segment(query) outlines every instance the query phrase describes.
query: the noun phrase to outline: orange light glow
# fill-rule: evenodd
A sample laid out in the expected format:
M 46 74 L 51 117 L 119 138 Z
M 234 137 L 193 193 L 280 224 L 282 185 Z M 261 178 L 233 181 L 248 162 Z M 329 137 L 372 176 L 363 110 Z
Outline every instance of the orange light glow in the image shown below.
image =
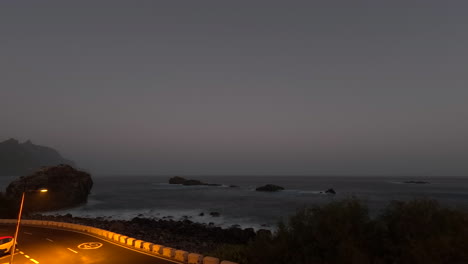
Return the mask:
M 40 192 L 43 193 L 48 192 L 48 190 L 46 189 L 41 189 Z

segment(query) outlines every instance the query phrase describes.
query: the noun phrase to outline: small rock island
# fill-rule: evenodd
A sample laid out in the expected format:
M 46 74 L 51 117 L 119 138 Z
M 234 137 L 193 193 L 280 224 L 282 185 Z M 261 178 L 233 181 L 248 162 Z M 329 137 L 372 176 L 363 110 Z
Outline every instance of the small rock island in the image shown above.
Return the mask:
M 221 186 L 221 184 L 217 184 L 205 183 L 201 181 L 192 179 L 186 179 L 182 177 L 176 176 L 175 177 L 171 177 L 169 180 L 169 184 L 179 184 L 187 186 L 201 185 L 210 186 Z
M 271 192 L 276 192 L 281 190 L 285 190 L 283 189 L 285 188 L 277 185 L 272 184 L 269 184 L 259 187 L 256 188 L 256 191 Z
M 415 180 L 411 180 L 409 181 L 405 181 L 402 183 L 409 184 L 429 184 L 429 182 L 425 181 Z
M 24 191 L 29 196 L 36 195 L 35 199 L 29 199 L 27 204 L 25 204 L 25 208 L 36 211 L 44 211 L 64 209 L 74 207 L 86 203 L 93 184 L 90 174 L 75 169 L 69 165 L 62 164 L 57 166 L 43 167 L 32 174 L 28 176 L 23 176 L 10 183 L 6 190 L 6 196 L 12 199 L 19 200 Z M 34 191 L 45 187 L 49 192 L 43 194 Z

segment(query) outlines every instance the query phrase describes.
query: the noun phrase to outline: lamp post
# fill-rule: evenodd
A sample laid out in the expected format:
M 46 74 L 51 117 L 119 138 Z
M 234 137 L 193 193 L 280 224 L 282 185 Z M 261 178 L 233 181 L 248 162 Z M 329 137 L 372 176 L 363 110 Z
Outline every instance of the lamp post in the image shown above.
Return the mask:
M 20 210 L 19 210 L 17 222 L 16 229 L 13 241 L 13 244 L 11 249 L 11 253 L 10 264 L 13 264 L 14 255 L 16 248 L 16 243 L 18 235 L 20 225 L 22 214 L 24 203 L 26 190 L 25 189 L 22 193 L 22 196 L 20 206 Z M 37 191 L 44 193 L 48 191 L 47 189 L 43 188 Z

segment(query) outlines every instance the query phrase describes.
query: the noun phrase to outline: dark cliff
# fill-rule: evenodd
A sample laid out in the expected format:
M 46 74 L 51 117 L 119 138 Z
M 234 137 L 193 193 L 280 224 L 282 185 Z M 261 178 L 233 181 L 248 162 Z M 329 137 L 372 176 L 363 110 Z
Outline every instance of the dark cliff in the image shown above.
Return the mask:
M 51 148 L 34 144 L 29 140 L 23 143 L 19 143 L 15 138 L 0 142 L 0 176 L 17 176 L 30 174 L 42 166 L 52 166 L 60 164 L 67 164 L 72 166 L 76 166 L 73 162 L 64 158 L 55 150 Z

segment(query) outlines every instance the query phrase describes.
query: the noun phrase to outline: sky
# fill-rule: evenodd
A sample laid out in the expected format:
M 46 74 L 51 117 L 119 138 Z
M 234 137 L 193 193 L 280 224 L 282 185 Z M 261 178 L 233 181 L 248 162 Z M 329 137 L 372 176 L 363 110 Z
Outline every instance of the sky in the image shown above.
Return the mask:
M 81 167 L 97 175 L 351 175 L 468 176 L 468 21 L 466 1 L 386 1 L 382 0 L 272 1 L 67 1 L 5 0 L 0 2 L 0 141 L 12 138 L 52 147 Z

